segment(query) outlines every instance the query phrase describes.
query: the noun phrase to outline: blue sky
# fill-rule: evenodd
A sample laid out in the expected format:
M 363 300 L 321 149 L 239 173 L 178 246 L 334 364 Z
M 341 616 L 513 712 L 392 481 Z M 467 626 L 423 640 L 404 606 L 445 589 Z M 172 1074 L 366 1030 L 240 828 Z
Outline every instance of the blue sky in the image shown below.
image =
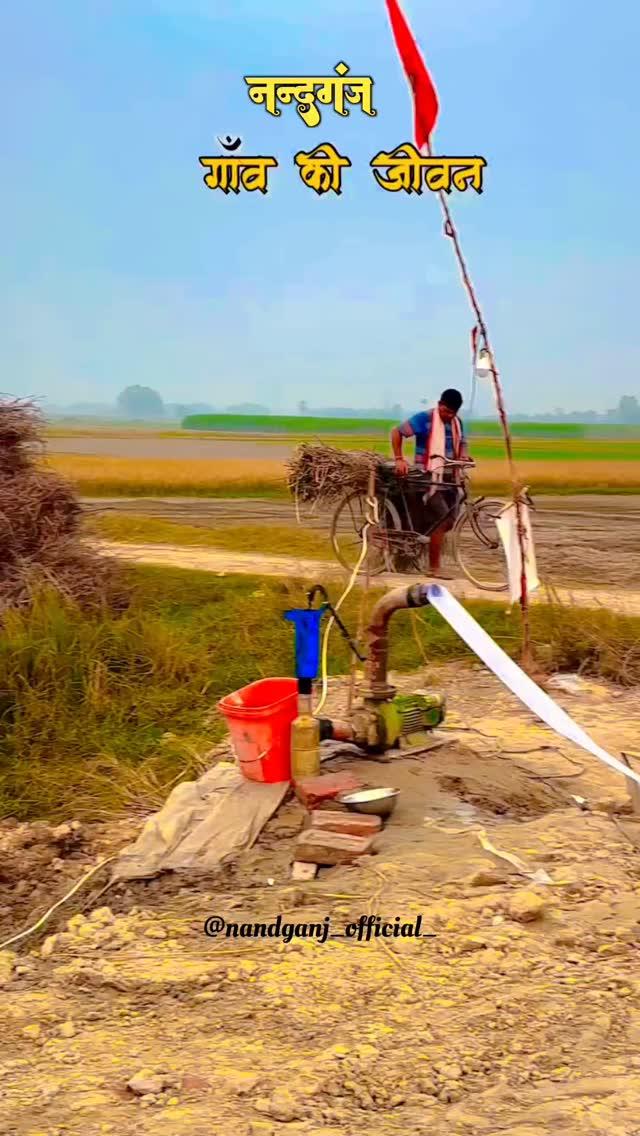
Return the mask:
M 469 390 L 468 334 L 472 323 L 434 197 L 386 194 L 372 182 L 369 159 L 411 137 L 411 106 L 380 0 L 325 0 L 315 5 L 288 0 L 58 0 L 55 4 L 25 0 L 4 10 L 0 95 L 6 121 L 0 207 L 5 226 L 0 272 L 5 328 L 0 343 L 1 387 L 13 393 L 42 395 L 52 402 L 111 401 L 122 387 L 135 381 L 155 386 L 167 401 L 264 402 L 285 410 L 303 398 L 313 405 L 416 405 L 449 384 Z M 640 10 L 632 0 L 596 4 L 591 0 L 405 0 L 405 7 L 438 87 L 442 108 L 434 145 L 442 154 L 482 154 L 488 161 L 484 195 L 452 195 L 452 204 L 488 321 L 511 410 L 612 406 L 623 393 L 640 393 L 636 271 L 640 246 L 637 56 Z M 376 119 L 355 110 L 343 121 L 326 108 L 320 128 L 309 130 L 290 106 L 276 120 L 248 101 L 244 74 L 329 74 L 339 60 L 375 79 Z M 271 153 L 280 160 L 269 195 L 224 196 L 205 189 L 197 156 L 218 151 L 214 138 L 224 132 L 243 136 L 245 153 Z M 299 181 L 291 155 L 329 140 L 352 159 L 342 198 L 318 198 Z

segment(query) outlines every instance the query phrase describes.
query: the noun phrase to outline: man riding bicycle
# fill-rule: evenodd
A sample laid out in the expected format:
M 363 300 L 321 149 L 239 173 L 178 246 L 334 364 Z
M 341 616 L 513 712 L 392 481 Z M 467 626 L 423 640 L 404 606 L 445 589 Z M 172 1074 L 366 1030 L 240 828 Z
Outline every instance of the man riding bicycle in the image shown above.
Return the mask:
M 415 436 L 415 466 L 429 474 L 433 481 L 448 484 L 452 488 L 440 488 L 435 484 L 420 503 L 420 516 L 414 519 L 417 531 L 426 531 L 442 516 L 442 523 L 430 532 L 429 553 L 430 575 L 442 579 L 452 579 L 441 568 L 442 549 L 445 535 L 451 528 L 456 518 L 457 491 L 454 486 L 458 478 L 457 470 L 446 466 L 445 461 L 464 461 L 469 459 L 462 421 L 457 416 L 464 400 L 457 389 L 447 389 L 441 395 L 436 407 L 431 410 L 419 412 L 390 433 L 397 475 L 404 477 L 408 474 L 409 465 L 403 454 L 403 439 Z

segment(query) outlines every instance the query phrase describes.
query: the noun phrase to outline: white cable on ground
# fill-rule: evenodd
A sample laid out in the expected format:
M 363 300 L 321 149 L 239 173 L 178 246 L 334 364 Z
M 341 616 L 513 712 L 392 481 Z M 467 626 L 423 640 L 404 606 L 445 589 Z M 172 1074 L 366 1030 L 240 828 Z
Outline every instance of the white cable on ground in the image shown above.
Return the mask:
M 322 647 L 321 658 L 322 691 L 320 700 L 314 711 L 314 715 L 319 714 L 325 704 L 328 693 L 328 648 L 329 636 L 335 621 L 332 615 L 324 632 Z M 355 584 L 358 575 L 366 557 L 368 549 L 367 533 L 372 522 L 368 519 L 362 531 L 362 549 L 357 563 L 353 571 L 349 582 L 345 590 L 335 606 L 335 611 L 339 612 L 340 608 L 351 592 Z
M 20 941 L 41 928 L 54 912 L 78 891 L 85 882 L 86 882 L 102 868 L 117 857 L 111 856 L 102 861 L 87 873 L 75 884 L 71 890 L 56 903 L 34 924 L 24 931 L 0 944 L 0 950 L 3 950 L 15 943 Z

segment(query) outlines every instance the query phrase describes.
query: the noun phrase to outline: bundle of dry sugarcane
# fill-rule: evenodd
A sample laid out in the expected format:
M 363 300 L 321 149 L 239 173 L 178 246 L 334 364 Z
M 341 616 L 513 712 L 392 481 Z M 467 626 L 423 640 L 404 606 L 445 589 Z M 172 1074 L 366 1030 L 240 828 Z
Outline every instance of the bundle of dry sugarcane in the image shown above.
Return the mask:
M 301 503 L 333 504 L 350 492 L 367 492 L 370 472 L 373 468 L 378 478 L 386 467 L 385 459 L 373 452 L 340 450 L 319 442 L 302 443 L 296 450 L 288 466 L 288 486 L 293 496 Z

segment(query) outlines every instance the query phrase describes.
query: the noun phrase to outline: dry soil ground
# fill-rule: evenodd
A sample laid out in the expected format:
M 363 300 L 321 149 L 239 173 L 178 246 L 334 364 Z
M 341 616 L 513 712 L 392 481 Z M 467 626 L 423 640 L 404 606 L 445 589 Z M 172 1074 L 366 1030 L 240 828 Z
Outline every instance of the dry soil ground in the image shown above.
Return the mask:
M 11 1136 L 213 1136 L 218 1133 L 305 1136 L 412 1133 L 422 1136 L 545 1136 L 632 1136 L 640 1130 L 640 983 L 637 964 L 640 929 L 640 822 L 629 815 L 624 781 L 544 730 L 485 672 L 450 666 L 429 677 L 450 697 L 446 745 L 423 756 L 355 764 L 369 783 L 400 786 L 399 806 L 380 839 L 378 854 L 357 867 L 326 870 L 311 884 L 292 885 L 288 875 L 293 841 L 305 817 L 295 800 L 285 804 L 253 850 L 215 877 L 195 881 L 171 877 L 74 900 L 48 929 L 56 938 L 29 940 L 17 956 L 0 955 L 3 990 L 0 1018 L 4 1043 L 0 1064 L 0 1131 Z M 132 837 L 130 822 L 76 831 L 4 825 L 1 830 L 4 929 L 21 929 L 31 911 L 40 913 L 99 857 Z M 420 913 L 432 938 L 348 943 L 339 937 L 322 944 L 211 940 L 201 930 L 207 914 L 249 923 L 281 913 L 297 924 L 331 917 L 334 930 L 368 912 L 411 919 Z M 640 695 L 591 686 L 558 698 L 610 751 L 634 750 Z M 148 1070 L 147 1093 L 136 1097 L 125 1085 L 139 1070 Z M 483 829 L 497 851 L 518 855 L 522 870 L 481 847 Z M 546 871 L 551 882 L 534 884 L 521 871 Z M 344 690 L 334 686 L 329 711 L 343 707 Z M 425 684 L 422 677 L 402 680 L 407 689 Z M 85 903 L 85 917 L 65 921 Z M 580 810 L 574 796 L 587 799 L 588 811 Z
M 539 574 L 544 584 L 558 588 L 561 597 L 586 607 L 598 602 L 616 611 L 640 614 L 640 498 L 595 498 L 579 499 L 541 498 L 534 525 Z M 320 578 L 344 575 L 336 561 L 333 565 L 306 559 L 260 554 L 260 549 L 247 553 L 156 544 L 110 544 L 103 544 L 105 551 L 135 562 L 166 564 L 221 573 L 244 573 L 282 576 L 301 575 Z M 156 517 L 211 529 L 228 524 L 295 524 L 294 510 L 289 503 L 251 500 L 135 499 L 87 500 L 87 505 L 95 511 L 107 510 Z M 461 599 L 479 598 L 504 600 L 504 594 L 483 592 L 459 578 L 450 588 Z M 304 524 L 328 531 L 328 515 L 315 513 L 304 518 Z M 403 578 L 382 576 L 375 582 L 390 586 L 402 582 Z

